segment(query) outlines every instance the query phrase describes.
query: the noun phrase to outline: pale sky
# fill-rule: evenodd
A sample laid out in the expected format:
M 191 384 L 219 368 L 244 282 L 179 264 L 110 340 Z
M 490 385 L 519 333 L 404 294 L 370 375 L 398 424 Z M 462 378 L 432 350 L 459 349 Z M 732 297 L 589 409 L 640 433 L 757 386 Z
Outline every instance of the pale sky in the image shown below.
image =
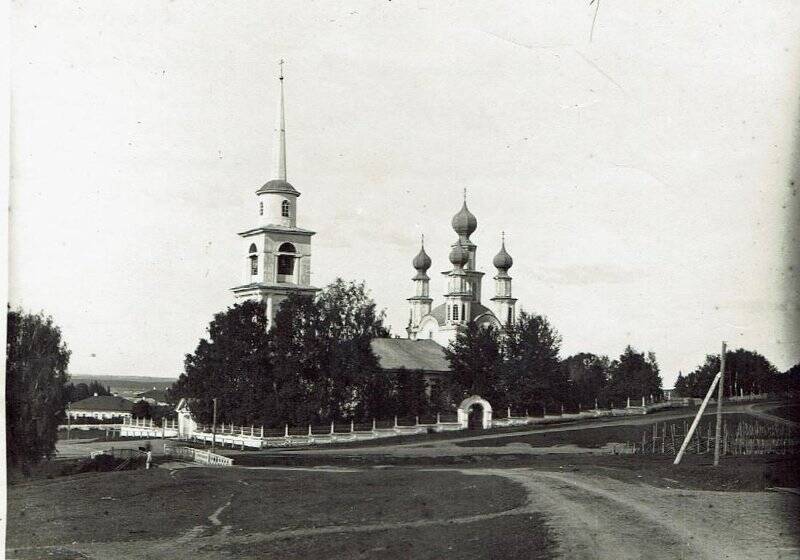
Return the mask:
M 318 232 L 313 240 L 312 281 L 320 287 L 338 277 L 365 281 L 395 334 L 404 334 L 420 233 L 433 260 L 431 290 L 435 305 L 442 302 L 449 245 L 457 238 L 449 225 L 465 187 L 477 222 L 478 268 L 487 273 L 484 300 L 493 294 L 491 259 L 505 229 L 518 308 L 546 315 L 563 336 L 563 356 L 582 351 L 618 356 L 627 344 L 656 352 L 666 385 L 719 349 L 720 341 L 760 351 L 783 370 L 800 360 L 800 342 L 790 326 L 798 314 L 798 298 L 790 283 L 793 163 L 800 94 L 800 4 L 796 1 L 602 2 L 591 42 L 592 9 L 588 1 L 498 2 L 103 2 L 22 2 L 12 5 L 12 76 L 10 301 L 54 316 L 72 352 L 72 374 L 178 375 L 214 313 L 233 303 L 230 288 L 241 282 L 241 244 L 236 233 L 256 225 L 256 189 L 271 177 L 278 59 L 286 58 L 288 178 L 300 192 L 298 225 Z

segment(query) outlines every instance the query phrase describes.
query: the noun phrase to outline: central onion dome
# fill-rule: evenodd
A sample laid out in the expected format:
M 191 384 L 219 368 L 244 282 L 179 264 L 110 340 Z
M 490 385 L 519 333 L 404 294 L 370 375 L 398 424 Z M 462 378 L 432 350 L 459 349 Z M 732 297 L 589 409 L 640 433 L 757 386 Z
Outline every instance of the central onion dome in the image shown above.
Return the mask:
M 465 200 L 460 211 L 453 217 L 451 223 L 454 230 L 461 238 L 466 239 L 477 229 L 477 221 L 475 216 L 469 211 Z
M 457 268 L 461 268 L 469 262 L 469 254 L 462 246 L 459 241 L 452 249 L 449 255 L 449 259 L 452 264 Z
M 422 245 L 420 250 L 418 254 L 413 258 L 412 264 L 413 268 L 420 272 L 426 272 L 430 267 L 432 262 L 430 258 L 427 254 L 424 249 L 424 245 Z
M 501 245 L 501 248 L 497 255 L 493 258 L 493 266 L 501 271 L 506 272 L 511 268 L 513 264 L 513 260 L 506 250 L 503 241 Z

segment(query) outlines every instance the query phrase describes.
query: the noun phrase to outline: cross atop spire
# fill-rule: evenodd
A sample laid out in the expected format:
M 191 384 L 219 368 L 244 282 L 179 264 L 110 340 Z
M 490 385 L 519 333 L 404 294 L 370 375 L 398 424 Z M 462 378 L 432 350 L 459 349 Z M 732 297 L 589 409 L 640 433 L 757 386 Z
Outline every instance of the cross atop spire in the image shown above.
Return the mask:
M 279 79 L 282 80 L 284 79 L 283 72 L 283 66 L 285 63 L 285 61 L 282 57 L 279 62 L 280 74 Z

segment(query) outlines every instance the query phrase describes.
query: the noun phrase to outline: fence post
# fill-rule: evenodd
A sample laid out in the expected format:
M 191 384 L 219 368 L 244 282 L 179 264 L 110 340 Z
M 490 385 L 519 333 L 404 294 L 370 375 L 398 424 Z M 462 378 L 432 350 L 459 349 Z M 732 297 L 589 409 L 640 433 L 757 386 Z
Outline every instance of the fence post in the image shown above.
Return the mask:
M 415 425 L 419 426 L 419 416 L 415 416 Z
M 354 433 L 354 421 L 355 420 L 351 419 L 350 428 L 350 432 L 353 433 Z
M 399 426 L 398 422 L 398 418 L 396 414 L 394 417 L 394 427 L 397 428 Z
M 598 404 L 598 400 L 596 398 L 595 400 L 595 410 L 599 410 Z
M 507 408 L 507 418 L 510 418 L 511 416 L 511 408 L 509 405 Z
M 630 397 L 627 397 L 627 401 L 626 408 L 630 408 Z
M 438 412 L 437 411 L 436 422 L 437 425 L 440 424 L 440 413 Z
M 565 405 L 561 404 L 561 414 L 563 417 L 564 413 L 564 406 Z
M 642 405 L 640 406 L 645 407 L 646 405 L 645 398 L 646 397 L 642 396 Z
M 310 437 L 312 434 L 312 428 L 310 423 L 308 426 L 308 436 Z
M 285 433 L 284 437 L 288 438 L 289 436 L 289 427 L 287 422 L 285 425 Z
M 373 418 L 372 425 L 372 430 L 373 432 L 376 431 L 376 420 L 377 419 Z
M 335 431 L 334 422 L 336 422 L 332 420 L 331 422 L 330 433 L 332 435 L 333 435 Z

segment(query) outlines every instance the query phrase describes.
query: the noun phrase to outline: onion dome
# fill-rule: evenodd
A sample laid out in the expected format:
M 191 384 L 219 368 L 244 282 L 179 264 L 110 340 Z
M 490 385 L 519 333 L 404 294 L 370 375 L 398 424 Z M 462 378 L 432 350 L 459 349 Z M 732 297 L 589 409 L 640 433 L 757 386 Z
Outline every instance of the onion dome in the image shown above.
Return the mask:
M 424 240 L 419 252 L 414 258 L 412 262 L 413 268 L 420 272 L 426 272 L 430 267 L 432 262 L 430 258 L 427 254 L 424 249 Z
M 512 267 L 513 263 L 513 259 L 512 258 L 505 249 L 504 240 L 502 240 L 501 248 L 497 255 L 493 259 L 493 266 L 498 269 L 505 272 Z
M 461 268 L 469 262 L 469 254 L 463 247 L 459 241 L 456 245 L 454 245 L 449 255 L 449 259 L 452 264 L 457 268 Z
M 452 219 L 452 227 L 457 234 L 463 239 L 468 239 L 471 234 L 477 229 L 477 221 L 474 215 L 467 208 L 466 200 L 465 199 L 461 209 Z

